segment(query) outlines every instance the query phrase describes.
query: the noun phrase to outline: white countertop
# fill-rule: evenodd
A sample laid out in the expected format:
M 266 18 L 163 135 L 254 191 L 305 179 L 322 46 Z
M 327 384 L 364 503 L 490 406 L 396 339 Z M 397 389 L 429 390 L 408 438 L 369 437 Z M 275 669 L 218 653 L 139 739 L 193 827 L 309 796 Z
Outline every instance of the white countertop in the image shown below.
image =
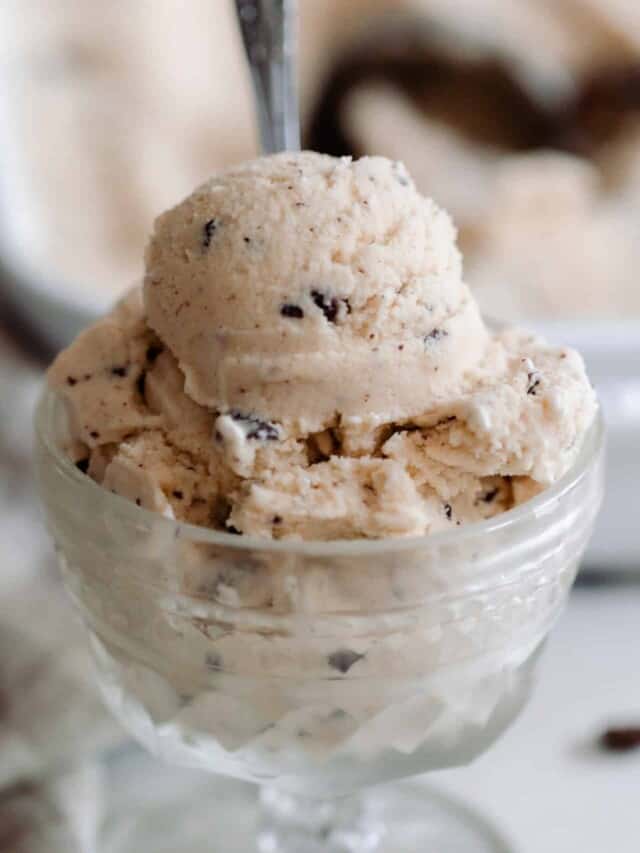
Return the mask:
M 640 750 L 624 753 L 606 753 L 594 746 L 597 736 L 610 723 L 630 722 L 640 726 L 640 585 L 614 588 L 579 588 L 574 591 L 568 608 L 552 637 L 542 661 L 538 688 L 521 717 L 495 747 L 469 767 L 433 774 L 430 779 L 490 816 L 518 853 L 637 853 L 640 849 Z

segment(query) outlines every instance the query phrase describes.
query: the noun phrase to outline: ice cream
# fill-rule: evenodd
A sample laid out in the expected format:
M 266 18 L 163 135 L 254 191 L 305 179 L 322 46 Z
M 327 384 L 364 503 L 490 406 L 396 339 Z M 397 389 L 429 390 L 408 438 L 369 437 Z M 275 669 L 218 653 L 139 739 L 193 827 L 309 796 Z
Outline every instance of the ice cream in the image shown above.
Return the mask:
M 488 746 L 514 717 L 528 693 L 536 652 L 563 603 L 600 501 L 594 397 L 578 353 L 550 346 L 521 330 L 488 328 L 464 282 L 454 227 L 446 214 L 418 192 L 402 164 L 381 158 L 339 159 L 308 152 L 263 158 L 223 171 L 158 220 L 147 250 L 145 283 L 84 334 L 53 363 L 40 417 L 39 468 L 51 527 L 64 560 L 65 577 L 86 618 L 107 702 L 141 740 L 165 758 L 317 796 L 344 794 L 365 783 L 468 761 Z M 511 525 L 471 526 L 531 499 L 567 472 L 577 459 L 572 475 L 538 506 L 511 516 Z M 61 443 L 79 467 L 105 488 L 96 488 L 61 461 Z M 211 536 L 207 529 L 174 526 L 172 518 L 237 535 Z M 453 530 L 454 536 L 403 537 Z
M 144 293 L 137 289 L 106 318 L 83 333 L 53 364 L 48 379 L 67 400 L 71 416 L 74 460 L 106 488 L 171 517 L 229 531 L 278 538 L 333 539 L 423 534 L 495 515 L 560 478 L 571 465 L 595 412 L 595 400 L 579 356 L 516 330 L 489 331 L 465 283 L 450 217 L 418 192 L 401 164 L 381 158 L 337 159 L 309 152 L 261 158 L 220 173 L 158 219 L 147 251 Z

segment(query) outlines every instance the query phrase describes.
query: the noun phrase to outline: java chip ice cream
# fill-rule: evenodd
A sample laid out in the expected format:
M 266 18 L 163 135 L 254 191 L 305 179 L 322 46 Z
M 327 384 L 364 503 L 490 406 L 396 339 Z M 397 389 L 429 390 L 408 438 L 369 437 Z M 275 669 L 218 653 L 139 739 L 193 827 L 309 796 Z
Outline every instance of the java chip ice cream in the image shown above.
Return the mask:
M 580 355 L 570 349 L 553 347 L 520 329 L 496 329 L 485 324 L 464 280 L 455 229 L 447 214 L 418 192 L 402 164 L 381 158 L 342 159 L 306 152 L 260 158 L 218 174 L 157 220 L 147 251 L 145 282 L 56 358 L 48 380 L 68 402 L 73 437 L 68 450 L 76 464 L 105 488 L 166 516 L 231 533 L 272 538 L 327 540 L 422 535 L 494 516 L 523 502 L 562 476 L 572 465 L 597 407 Z

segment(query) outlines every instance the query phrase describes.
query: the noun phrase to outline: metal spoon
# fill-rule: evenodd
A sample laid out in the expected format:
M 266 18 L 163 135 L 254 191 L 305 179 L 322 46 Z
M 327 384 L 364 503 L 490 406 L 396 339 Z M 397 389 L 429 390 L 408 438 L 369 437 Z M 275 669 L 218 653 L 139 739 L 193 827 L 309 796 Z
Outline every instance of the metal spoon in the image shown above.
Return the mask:
M 295 50 L 297 17 L 295 0 L 235 0 L 240 27 L 251 71 L 258 116 L 258 121 L 262 150 L 267 154 L 285 150 L 295 151 L 300 149 L 300 130 L 296 78 Z

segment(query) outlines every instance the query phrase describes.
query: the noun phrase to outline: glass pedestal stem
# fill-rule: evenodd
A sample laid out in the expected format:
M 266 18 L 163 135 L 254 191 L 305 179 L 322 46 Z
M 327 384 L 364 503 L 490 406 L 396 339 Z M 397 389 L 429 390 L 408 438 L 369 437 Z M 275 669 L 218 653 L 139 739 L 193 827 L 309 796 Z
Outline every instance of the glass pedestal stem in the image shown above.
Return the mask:
M 313 800 L 300 797 L 269 787 L 264 787 L 260 796 L 262 812 L 258 846 L 259 853 L 374 853 L 378 850 L 384 834 L 384 826 L 368 813 L 359 797 L 347 797 L 328 800 Z

